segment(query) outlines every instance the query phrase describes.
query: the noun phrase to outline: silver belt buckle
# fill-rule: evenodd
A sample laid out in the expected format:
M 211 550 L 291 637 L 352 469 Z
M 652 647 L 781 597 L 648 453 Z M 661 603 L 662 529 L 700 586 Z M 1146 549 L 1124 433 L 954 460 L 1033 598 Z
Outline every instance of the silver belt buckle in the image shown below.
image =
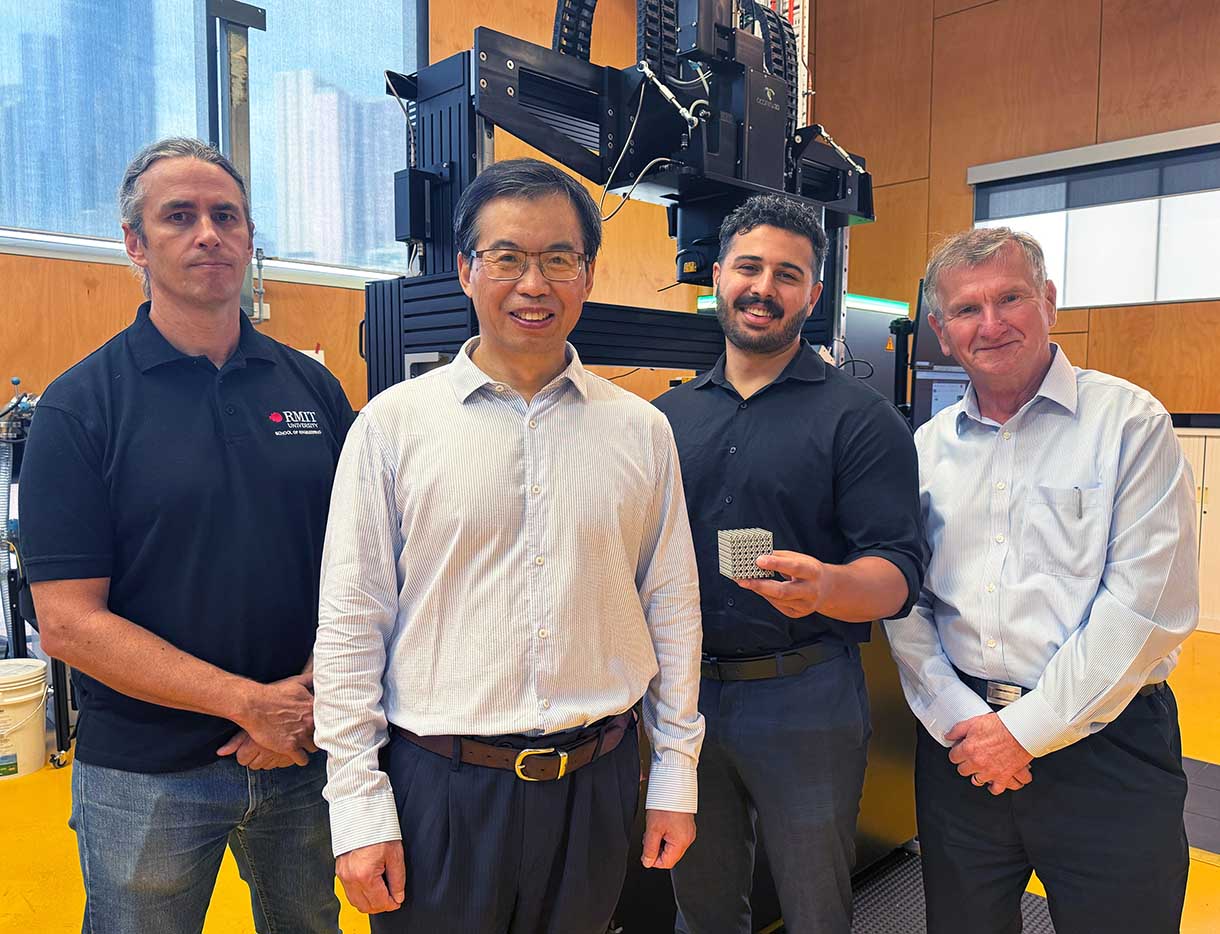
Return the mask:
M 1023 690 L 1020 686 L 999 682 L 987 681 L 986 702 L 995 706 L 1006 706 L 1017 700 L 1022 696 Z

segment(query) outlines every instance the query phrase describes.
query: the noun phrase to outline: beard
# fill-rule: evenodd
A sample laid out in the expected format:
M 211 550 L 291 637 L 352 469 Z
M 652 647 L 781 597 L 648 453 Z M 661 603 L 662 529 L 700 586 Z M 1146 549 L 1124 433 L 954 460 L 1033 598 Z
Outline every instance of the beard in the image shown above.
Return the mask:
M 771 300 L 765 300 L 751 294 L 743 295 L 731 308 L 717 289 L 715 294 L 718 321 L 727 340 L 742 351 L 760 354 L 772 354 L 787 348 L 798 340 L 811 306 L 807 306 L 784 320 L 783 310 Z M 781 319 L 781 328 L 763 333 L 757 333 L 749 330 L 736 318 L 736 312 L 752 305 L 763 306 L 775 319 Z

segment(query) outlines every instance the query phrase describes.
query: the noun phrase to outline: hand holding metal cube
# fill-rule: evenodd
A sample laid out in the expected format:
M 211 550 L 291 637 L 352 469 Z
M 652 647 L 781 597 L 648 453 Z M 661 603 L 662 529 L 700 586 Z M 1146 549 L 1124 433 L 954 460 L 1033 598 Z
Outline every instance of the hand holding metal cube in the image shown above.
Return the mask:
M 756 560 L 759 556 L 773 552 L 773 536 L 770 531 L 758 528 L 718 530 L 719 570 L 721 574 L 734 580 L 768 578 L 776 577 L 774 572 L 757 567 Z

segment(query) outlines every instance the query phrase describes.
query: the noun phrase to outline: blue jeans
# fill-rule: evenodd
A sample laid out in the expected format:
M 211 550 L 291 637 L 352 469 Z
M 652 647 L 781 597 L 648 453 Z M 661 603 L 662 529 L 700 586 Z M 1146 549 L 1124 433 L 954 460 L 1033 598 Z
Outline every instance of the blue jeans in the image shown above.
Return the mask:
M 755 681 L 701 681 L 699 708 L 706 720 L 706 734 L 698 766 L 699 802 L 697 839 L 671 873 L 679 911 L 675 930 L 681 934 L 749 934 L 753 929 L 750 901 L 756 839 L 762 836 L 787 930 L 793 934 L 849 934 L 851 927 L 851 872 L 855 858 L 854 835 L 871 731 L 867 694 L 858 649 L 854 646 L 796 676 Z
M 77 761 L 73 766 L 73 804 L 70 825 L 76 832 L 86 895 L 82 934 L 198 934 L 202 928 L 226 845 L 231 848 L 243 879 L 250 886 L 255 924 L 259 934 L 335 934 L 339 931 L 327 807 L 321 794 L 325 779 L 325 754 L 315 752 L 308 766 L 259 771 L 248 770 L 229 757 L 197 769 L 163 774 L 124 772 Z

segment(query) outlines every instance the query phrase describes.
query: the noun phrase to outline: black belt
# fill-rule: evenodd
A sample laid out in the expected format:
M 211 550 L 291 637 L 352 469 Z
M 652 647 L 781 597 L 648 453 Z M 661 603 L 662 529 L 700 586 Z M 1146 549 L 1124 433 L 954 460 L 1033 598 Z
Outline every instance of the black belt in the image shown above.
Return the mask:
M 963 682 L 993 707 L 1004 707 L 1018 699 L 1031 690 L 1022 686 L 996 681 L 992 681 L 965 673 L 955 667 L 955 671 Z M 1166 680 L 1156 683 L 1144 685 L 1138 692 L 1138 696 L 1145 697 L 1165 690 L 1168 686 Z
M 701 673 L 704 678 L 723 681 L 761 680 L 793 676 L 804 672 L 807 668 L 846 654 L 847 650 L 842 644 L 821 642 L 773 654 L 741 658 L 723 659 L 705 656 L 701 663 Z

